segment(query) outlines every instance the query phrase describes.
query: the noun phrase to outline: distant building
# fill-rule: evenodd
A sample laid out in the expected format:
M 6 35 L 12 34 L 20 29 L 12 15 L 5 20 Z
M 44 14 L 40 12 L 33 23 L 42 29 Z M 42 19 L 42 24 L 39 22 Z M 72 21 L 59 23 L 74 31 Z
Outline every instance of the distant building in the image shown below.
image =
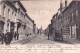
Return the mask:
M 41 28 L 39 30 L 39 34 L 44 34 L 44 31 L 41 25 Z
M 49 27 L 48 26 L 45 30 L 45 35 L 48 35 L 49 31 Z
M 26 15 L 25 19 L 26 25 L 26 29 L 25 33 L 28 34 L 33 34 L 34 32 L 33 33 L 34 29 L 34 21 L 29 17 L 27 13 L 26 13 L 25 17 Z

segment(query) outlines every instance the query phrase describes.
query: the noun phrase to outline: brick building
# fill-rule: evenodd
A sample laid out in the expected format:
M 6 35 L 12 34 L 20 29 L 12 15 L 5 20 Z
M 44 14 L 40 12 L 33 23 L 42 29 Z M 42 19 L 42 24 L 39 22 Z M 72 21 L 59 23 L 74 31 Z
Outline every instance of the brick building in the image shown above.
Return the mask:
M 65 4 L 64 8 L 62 2 L 60 2 L 60 7 L 58 11 L 52 18 L 51 23 L 51 27 L 50 25 L 51 30 L 49 31 L 54 31 L 51 33 L 53 33 L 57 32 L 63 36 L 63 39 L 69 41 L 67 40 L 71 41 L 68 39 L 73 39 L 77 40 L 75 39 L 80 40 L 80 14 L 79 16 L 80 12 L 80 8 L 79 10 L 80 6 L 80 1 L 72 1 L 67 7 L 67 0 L 65 0 Z M 53 29 L 52 30 L 52 28 L 53 28 Z
M 80 39 L 80 14 L 79 16 L 80 12 L 80 8 L 79 10 L 80 6 L 80 1 L 73 1 L 69 4 L 70 5 L 66 7 L 62 13 L 63 14 L 62 18 L 63 20 L 62 19 L 63 27 L 63 34 L 64 38 L 76 39 Z

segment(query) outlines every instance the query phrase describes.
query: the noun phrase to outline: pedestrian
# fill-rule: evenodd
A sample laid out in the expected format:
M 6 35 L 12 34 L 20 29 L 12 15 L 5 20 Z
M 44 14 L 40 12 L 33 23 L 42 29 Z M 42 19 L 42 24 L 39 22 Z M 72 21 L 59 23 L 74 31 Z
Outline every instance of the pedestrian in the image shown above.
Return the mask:
M 0 30 L 1 42 L 2 45 L 4 41 L 4 32 L 3 34 Z
M 19 33 L 17 31 L 17 40 L 19 40 Z
M 10 31 L 9 33 L 7 29 L 6 32 L 4 36 L 4 40 L 6 45 L 9 45 L 10 43 L 10 39 L 9 41 L 10 35 Z
M 17 34 L 16 31 L 14 35 L 15 41 L 17 38 L 16 39 L 17 35 Z
M 49 39 L 49 32 L 48 34 L 48 41 Z
M 11 44 L 12 39 L 13 41 L 13 37 L 14 33 L 12 29 L 9 36 L 9 41 Z
M 29 35 L 30 34 L 27 34 L 27 38 Z

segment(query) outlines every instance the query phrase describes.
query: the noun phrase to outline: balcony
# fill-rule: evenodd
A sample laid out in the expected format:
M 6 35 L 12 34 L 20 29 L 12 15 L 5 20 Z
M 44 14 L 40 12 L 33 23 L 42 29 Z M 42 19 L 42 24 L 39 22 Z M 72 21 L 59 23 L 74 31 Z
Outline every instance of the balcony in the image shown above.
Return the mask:
M 0 14 L 0 21 L 4 22 L 5 24 L 5 17 L 2 17 Z
M 23 22 L 19 19 L 17 19 L 16 21 L 17 23 L 21 23 Z

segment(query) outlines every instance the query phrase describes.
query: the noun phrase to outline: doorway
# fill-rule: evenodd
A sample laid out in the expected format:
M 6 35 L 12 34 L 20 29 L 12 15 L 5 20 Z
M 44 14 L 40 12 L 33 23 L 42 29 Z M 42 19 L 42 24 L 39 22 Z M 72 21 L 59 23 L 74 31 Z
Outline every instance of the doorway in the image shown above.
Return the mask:
M 76 25 L 72 25 L 71 29 L 72 27 L 71 31 L 72 33 L 71 34 L 71 38 L 77 39 L 76 38 Z

